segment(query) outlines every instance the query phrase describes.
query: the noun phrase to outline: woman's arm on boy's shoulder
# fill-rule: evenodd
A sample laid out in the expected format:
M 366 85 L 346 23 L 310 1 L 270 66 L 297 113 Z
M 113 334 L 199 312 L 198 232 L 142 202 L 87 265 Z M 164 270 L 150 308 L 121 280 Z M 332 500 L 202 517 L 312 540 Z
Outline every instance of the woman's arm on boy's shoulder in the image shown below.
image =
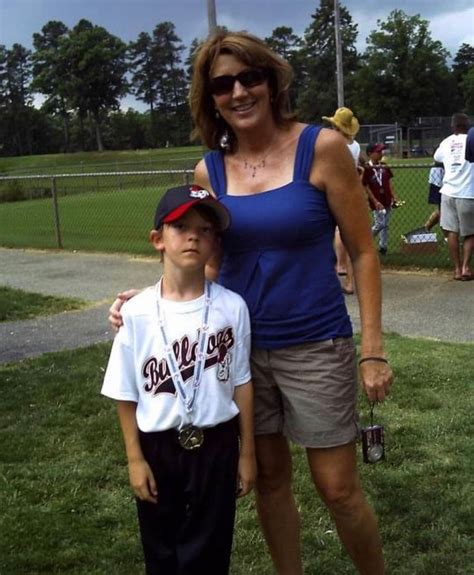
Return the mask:
M 123 324 L 123 318 L 121 313 L 121 309 L 124 303 L 133 297 L 139 294 L 143 290 L 132 288 L 131 289 L 118 293 L 116 298 L 110 307 L 109 310 L 108 320 L 114 330 L 118 331 Z
M 240 450 L 238 476 L 239 483 L 238 487 L 237 496 L 241 497 L 246 495 L 251 491 L 255 484 L 256 478 L 256 462 L 254 436 L 253 421 L 253 386 L 251 380 L 245 384 L 236 386 L 234 392 L 234 400 L 239 410 L 240 444 Z
M 141 500 L 153 503 L 157 503 L 157 489 L 156 482 L 151 469 L 144 457 L 141 448 L 139 438 L 139 433 L 136 420 L 136 411 L 137 403 L 130 401 L 118 401 L 117 406 L 118 414 L 124 440 L 126 454 L 128 462 L 129 480 L 132 488 L 136 497 Z

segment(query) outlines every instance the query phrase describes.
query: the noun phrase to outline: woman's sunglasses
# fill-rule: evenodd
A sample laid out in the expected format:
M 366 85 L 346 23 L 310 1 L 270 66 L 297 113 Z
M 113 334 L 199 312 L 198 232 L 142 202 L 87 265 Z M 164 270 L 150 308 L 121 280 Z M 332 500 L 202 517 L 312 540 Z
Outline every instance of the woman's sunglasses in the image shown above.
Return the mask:
M 236 75 L 222 75 L 210 79 L 210 90 L 212 94 L 217 96 L 230 93 L 234 87 L 235 81 L 237 81 L 245 88 L 251 88 L 262 84 L 268 79 L 268 72 L 264 69 L 253 69 L 249 70 L 243 71 Z

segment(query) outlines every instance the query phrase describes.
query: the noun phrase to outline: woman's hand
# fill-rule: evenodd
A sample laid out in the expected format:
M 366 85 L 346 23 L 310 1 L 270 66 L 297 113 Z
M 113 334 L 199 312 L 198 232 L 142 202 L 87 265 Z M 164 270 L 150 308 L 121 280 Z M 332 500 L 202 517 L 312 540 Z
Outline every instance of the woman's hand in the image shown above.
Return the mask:
M 370 402 L 382 402 L 389 395 L 391 386 L 394 378 L 393 373 L 389 364 L 384 362 L 368 360 L 362 363 L 359 368 L 360 370 L 360 378 L 361 384 Z
M 249 494 L 255 485 L 257 472 L 257 467 L 255 455 L 254 453 L 250 454 L 241 454 L 239 458 L 237 493 L 237 497 L 243 497 Z
M 126 291 L 119 293 L 111 306 L 109 310 L 108 320 L 114 330 L 118 331 L 123 324 L 122 316 L 120 311 L 123 304 L 130 299 L 139 293 L 140 290 L 136 289 L 131 289 Z

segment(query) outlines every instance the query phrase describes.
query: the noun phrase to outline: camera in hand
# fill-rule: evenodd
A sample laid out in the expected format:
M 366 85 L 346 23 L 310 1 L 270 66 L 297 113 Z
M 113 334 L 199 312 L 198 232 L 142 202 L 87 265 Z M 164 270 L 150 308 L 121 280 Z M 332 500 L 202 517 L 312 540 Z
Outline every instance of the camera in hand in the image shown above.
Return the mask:
M 384 434 L 384 428 L 380 425 L 371 425 L 361 429 L 362 440 L 363 460 L 366 463 L 376 463 L 385 459 Z

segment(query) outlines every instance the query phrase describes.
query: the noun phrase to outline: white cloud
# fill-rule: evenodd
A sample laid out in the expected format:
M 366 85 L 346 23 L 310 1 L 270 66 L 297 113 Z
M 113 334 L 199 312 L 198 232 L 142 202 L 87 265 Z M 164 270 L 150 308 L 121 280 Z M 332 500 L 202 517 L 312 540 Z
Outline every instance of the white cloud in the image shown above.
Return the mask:
M 466 43 L 474 46 L 474 7 L 458 12 L 447 13 L 432 18 L 430 22 L 430 27 L 433 39 L 442 41 L 443 45 L 450 51 L 452 56 L 454 57 L 461 44 Z

